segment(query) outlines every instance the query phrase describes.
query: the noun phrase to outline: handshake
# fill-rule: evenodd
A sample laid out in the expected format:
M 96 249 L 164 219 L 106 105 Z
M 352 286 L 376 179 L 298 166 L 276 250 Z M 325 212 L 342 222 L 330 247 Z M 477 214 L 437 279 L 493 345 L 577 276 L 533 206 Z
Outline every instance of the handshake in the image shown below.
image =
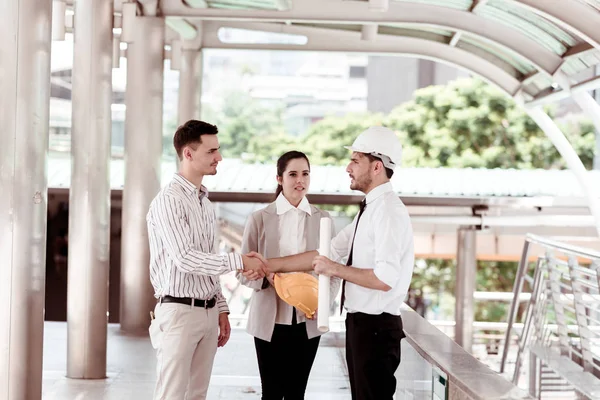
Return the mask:
M 265 277 L 271 277 L 272 274 L 268 267 L 268 261 L 260 254 L 256 252 L 251 252 L 242 256 L 243 264 L 244 267 L 243 272 L 244 277 L 249 280 L 256 280 L 261 279 Z

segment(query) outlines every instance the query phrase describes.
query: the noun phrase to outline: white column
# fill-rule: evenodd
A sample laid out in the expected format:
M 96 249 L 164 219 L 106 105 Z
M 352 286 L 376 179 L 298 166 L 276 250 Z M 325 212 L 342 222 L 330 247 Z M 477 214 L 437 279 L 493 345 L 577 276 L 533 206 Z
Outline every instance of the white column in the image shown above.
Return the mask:
M 476 253 L 476 229 L 473 227 L 461 227 L 457 232 L 458 237 L 457 246 L 456 280 L 455 295 L 456 300 L 455 309 L 455 342 L 462 346 L 466 351 L 471 352 L 472 348 L 474 313 L 474 296 L 476 281 L 477 264 Z
M 150 203 L 160 189 L 161 176 L 163 93 L 165 25 L 164 19 L 156 17 L 136 17 L 132 43 L 128 44 L 127 59 L 127 70 L 125 142 L 125 181 L 122 210 L 121 286 L 120 295 L 120 324 L 123 331 L 139 334 L 146 334 L 150 322 L 149 311 L 153 309 L 155 302 L 149 276 L 149 248 L 146 218 Z
M 195 72 L 196 80 L 196 88 L 195 95 L 197 99 L 197 102 L 194 114 L 194 118 L 199 120 L 201 119 L 202 105 L 202 99 L 203 77 L 203 63 L 204 59 L 202 50 L 200 50 L 196 58 L 196 74 Z M 207 121 L 213 123 L 215 121 Z
M 594 170 L 600 170 L 600 128 L 596 127 L 595 139 L 596 147 L 596 153 L 594 159 Z M 600 103 L 600 89 L 594 89 L 594 99 L 596 103 Z M 596 65 L 595 70 L 595 75 L 600 77 L 600 65 Z
M 76 0 L 74 4 L 74 58 L 72 80 L 72 144 L 71 148 L 72 168 L 70 194 L 67 315 L 68 328 L 67 343 L 67 376 L 71 378 L 88 379 L 104 378 L 106 374 L 106 361 L 110 228 L 110 159 L 111 137 L 112 61 L 113 36 L 112 32 L 113 0 Z
M 0 121 L 0 370 L 0 400 L 41 400 L 44 314 L 47 202 L 47 174 L 50 74 L 52 0 L 0 0 L 0 27 Z
M 188 49 L 182 49 L 181 56 L 179 74 L 178 105 L 178 121 L 180 126 L 190 119 L 194 119 L 196 108 L 197 91 L 196 66 L 196 61 L 199 57 L 200 51 Z
M 597 231 L 600 237 L 600 187 L 591 180 L 588 172 L 577 154 L 560 129 L 541 107 L 524 108 L 529 115 L 545 133 L 552 142 L 564 159 L 569 169 L 572 171 L 579 182 L 591 213 L 594 218 Z
M 201 50 L 183 48 L 180 52 L 179 59 L 177 63 L 179 67 L 178 109 L 178 126 L 182 125 L 190 119 L 200 119 L 200 103 L 201 99 L 198 90 L 201 84 L 201 74 L 199 79 L 197 76 L 199 63 L 201 72 L 202 65 Z M 179 160 L 176 154 L 175 159 L 177 170 L 179 167 Z M 197 63 L 198 59 L 201 62 Z

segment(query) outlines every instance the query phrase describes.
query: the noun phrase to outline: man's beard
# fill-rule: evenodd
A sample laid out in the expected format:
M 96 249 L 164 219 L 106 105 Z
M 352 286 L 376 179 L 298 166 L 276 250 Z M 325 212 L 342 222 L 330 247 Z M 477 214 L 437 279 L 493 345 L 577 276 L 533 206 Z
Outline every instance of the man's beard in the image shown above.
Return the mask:
M 371 185 L 372 181 L 369 177 L 365 177 L 360 179 L 355 178 L 354 180 L 354 184 L 351 184 L 351 189 L 360 191 L 365 192 L 366 189 Z

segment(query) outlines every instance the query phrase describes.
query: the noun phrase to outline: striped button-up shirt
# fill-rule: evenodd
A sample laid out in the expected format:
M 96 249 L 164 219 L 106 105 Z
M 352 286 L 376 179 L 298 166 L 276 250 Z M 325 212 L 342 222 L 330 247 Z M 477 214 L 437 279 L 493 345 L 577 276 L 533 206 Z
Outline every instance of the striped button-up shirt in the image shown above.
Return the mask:
M 152 201 L 147 217 L 150 251 L 150 278 L 157 298 L 167 295 L 200 299 L 210 299 L 216 296 L 219 313 L 228 312 L 228 307 L 220 286 L 219 275 L 229 272 L 243 269 L 243 265 L 241 255 L 232 253 L 226 254 L 214 254 L 216 216 L 212 205 L 208 198 L 208 192 L 203 185 L 200 189 L 177 173 L 173 179 Z

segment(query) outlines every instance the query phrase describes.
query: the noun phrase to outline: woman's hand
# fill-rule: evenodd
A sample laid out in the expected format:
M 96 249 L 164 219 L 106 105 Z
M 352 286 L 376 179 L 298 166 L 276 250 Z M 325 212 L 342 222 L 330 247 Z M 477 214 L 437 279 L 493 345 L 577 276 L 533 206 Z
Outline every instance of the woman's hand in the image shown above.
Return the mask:
M 274 281 L 275 273 L 270 273 L 266 275 L 266 277 L 269 283 L 274 287 L 275 285 Z

